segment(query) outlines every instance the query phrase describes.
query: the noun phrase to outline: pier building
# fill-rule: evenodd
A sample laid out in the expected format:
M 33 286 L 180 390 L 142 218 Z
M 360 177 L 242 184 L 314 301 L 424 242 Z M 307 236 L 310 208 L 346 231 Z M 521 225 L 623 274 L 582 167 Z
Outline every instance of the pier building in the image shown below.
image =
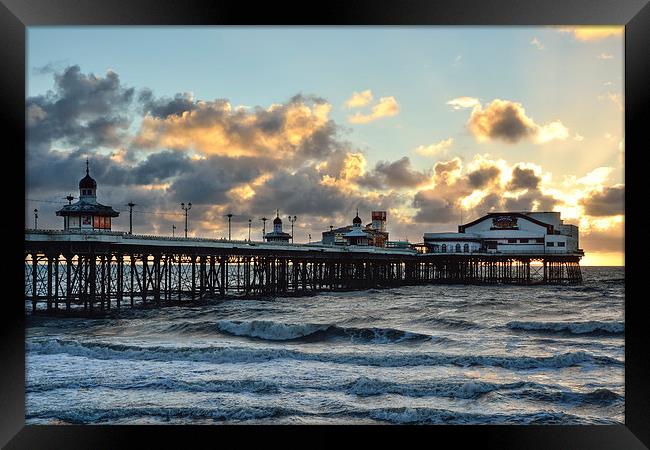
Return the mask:
M 97 183 L 89 174 L 89 163 L 87 159 L 86 164 L 86 174 L 79 182 L 79 197 L 77 202 L 72 203 L 73 196 L 67 197 L 70 203 L 59 210 L 55 214 L 64 218 L 63 226 L 64 230 L 71 230 L 75 229 L 93 231 L 111 231 L 111 218 L 119 216 L 119 212 L 116 211 L 110 206 L 103 205 L 97 202 L 96 191 L 97 193 Z
M 366 245 L 378 247 L 384 247 L 388 240 L 389 234 L 386 230 L 386 211 L 372 211 L 372 222 L 363 227 L 361 219 L 359 217 L 359 229 L 355 230 L 355 224 L 353 218 L 353 224 L 337 228 L 332 228 L 331 230 L 322 232 L 322 243 L 328 245 L 350 245 L 351 240 L 348 238 L 352 238 L 356 245 Z M 364 237 L 360 233 L 366 234 L 367 242 L 365 243 Z M 354 231 L 353 235 L 347 236 L 346 235 Z M 360 244 L 355 242 L 363 242 Z
M 281 242 L 288 243 L 291 238 L 290 234 L 282 231 L 282 221 L 279 215 L 279 209 L 276 212 L 276 217 L 273 221 L 273 231 L 266 234 L 264 237 L 267 242 Z
M 498 253 L 521 254 L 582 254 L 583 252 L 579 247 L 579 231 L 577 226 L 563 223 L 560 212 L 505 212 L 501 213 L 490 213 L 478 219 L 458 227 L 458 232 L 424 233 L 424 243 L 429 253 Z

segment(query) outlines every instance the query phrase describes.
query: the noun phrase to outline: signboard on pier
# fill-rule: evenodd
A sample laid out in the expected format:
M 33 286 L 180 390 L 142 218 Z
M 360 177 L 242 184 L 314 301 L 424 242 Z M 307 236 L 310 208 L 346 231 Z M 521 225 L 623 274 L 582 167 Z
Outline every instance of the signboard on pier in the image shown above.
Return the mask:
M 518 229 L 517 217 L 506 215 L 501 216 L 492 217 L 492 229 Z

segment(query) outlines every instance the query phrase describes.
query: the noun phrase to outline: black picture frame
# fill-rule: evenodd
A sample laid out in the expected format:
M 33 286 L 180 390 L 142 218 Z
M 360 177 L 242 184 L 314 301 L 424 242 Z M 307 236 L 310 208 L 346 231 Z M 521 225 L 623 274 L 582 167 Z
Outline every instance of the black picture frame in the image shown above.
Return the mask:
M 412 0 L 397 2 L 371 0 L 333 1 L 318 3 L 261 2 L 257 4 L 232 0 L 205 1 L 137 0 L 0 0 L 1 65 L 0 88 L 0 109 L 5 126 L 4 141 L 5 161 L 18 161 L 6 166 L 3 174 L 5 217 L 0 223 L 0 229 L 5 249 L 0 269 L 4 282 L 0 316 L 5 319 L 1 331 L 0 444 L 9 448 L 116 448 L 136 445 L 138 437 L 146 439 L 146 446 L 198 446 L 199 439 L 205 438 L 206 446 L 224 445 L 224 434 L 237 434 L 238 445 L 260 437 L 276 444 L 290 443 L 308 446 L 315 437 L 319 444 L 340 445 L 342 441 L 331 432 L 360 433 L 365 445 L 384 441 L 389 433 L 404 433 L 404 438 L 415 445 L 417 437 L 430 446 L 446 438 L 455 447 L 469 442 L 499 448 L 643 448 L 650 445 L 650 367 L 645 335 L 648 318 L 644 313 L 642 250 L 640 237 L 645 191 L 642 152 L 647 146 L 646 129 L 650 114 L 650 0 Z M 19 194 L 24 193 L 24 168 L 20 171 L 20 161 L 24 161 L 25 129 L 26 27 L 39 25 L 270 25 L 625 25 L 625 166 L 626 170 L 625 257 L 625 426 L 554 426 L 302 427 L 299 431 L 318 435 L 299 442 L 294 437 L 287 441 L 273 439 L 278 432 L 295 433 L 288 427 L 212 427 L 180 426 L 25 426 L 25 322 L 22 285 L 23 269 L 24 204 Z

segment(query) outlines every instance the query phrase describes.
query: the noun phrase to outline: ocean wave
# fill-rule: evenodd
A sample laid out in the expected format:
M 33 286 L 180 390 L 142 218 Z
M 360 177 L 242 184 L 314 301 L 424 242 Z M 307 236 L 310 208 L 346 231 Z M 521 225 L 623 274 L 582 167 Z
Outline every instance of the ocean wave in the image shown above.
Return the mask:
M 394 394 L 412 397 L 444 397 L 468 399 L 476 398 L 488 393 L 499 390 L 519 389 L 525 387 L 543 389 L 544 386 L 530 382 L 494 383 L 475 380 L 463 382 L 442 382 L 402 383 L 362 377 L 348 385 L 348 392 L 361 396 L 370 396 L 388 394 Z
M 521 330 L 543 332 L 565 333 L 581 335 L 620 335 L 624 334 L 624 323 L 615 321 L 595 321 L 573 322 L 525 322 L 516 321 L 507 323 L 507 327 L 514 330 Z
M 608 419 L 594 418 L 588 418 L 562 412 L 542 411 L 529 413 L 507 414 L 497 413 L 489 414 L 460 412 L 440 409 L 419 407 L 414 408 L 402 407 L 371 410 L 368 415 L 374 419 L 399 424 L 522 424 L 610 424 L 619 423 Z
M 605 388 L 601 388 L 589 392 L 555 391 L 533 390 L 526 389 L 521 391 L 509 394 L 511 397 L 518 398 L 529 399 L 551 403 L 566 403 L 576 405 L 587 405 L 587 404 L 603 406 L 621 402 L 625 399 L 623 396 Z
M 419 341 L 432 340 L 433 336 L 391 328 L 379 328 L 375 327 L 363 328 L 343 327 L 331 324 L 292 324 L 261 320 L 247 321 L 222 320 L 214 322 L 205 321 L 199 322 L 186 322 L 169 325 L 163 331 L 196 334 L 204 333 L 208 334 L 216 332 L 271 341 L 290 341 L 297 340 L 315 342 L 338 338 L 346 338 L 356 342 L 377 344 L 388 343 L 396 343 L 406 341 Z
M 143 418 L 156 418 L 163 422 L 185 423 L 203 420 L 219 422 L 243 422 L 291 416 L 323 418 L 340 418 L 343 423 L 349 418 L 368 418 L 380 422 L 400 424 L 580 424 L 618 424 L 618 421 L 596 417 L 584 417 L 556 411 L 538 411 L 526 413 L 475 413 L 423 407 L 363 408 L 349 408 L 345 410 L 314 412 L 276 406 L 244 406 L 235 408 L 187 407 L 133 407 L 102 409 L 98 408 L 71 408 L 63 410 L 47 409 L 26 414 L 26 422 L 32 423 L 44 421 L 73 424 L 120 423 L 136 422 Z
M 81 342 L 56 339 L 35 340 L 27 344 L 28 352 L 34 354 L 57 354 L 61 353 L 90 358 L 105 360 L 117 359 L 167 361 L 193 361 L 215 363 L 256 363 L 279 359 L 326 362 L 367 366 L 393 367 L 450 365 L 463 367 L 482 366 L 500 367 L 515 370 L 523 370 L 545 368 L 562 368 L 590 364 L 602 366 L 624 366 L 622 361 L 604 355 L 593 355 L 583 351 L 562 353 L 557 355 L 540 357 L 481 355 L 459 355 L 440 353 L 414 353 L 410 352 L 368 353 L 306 352 L 294 349 L 280 348 L 258 348 L 227 346 L 181 347 L 145 346 L 114 344 L 99 342 Z

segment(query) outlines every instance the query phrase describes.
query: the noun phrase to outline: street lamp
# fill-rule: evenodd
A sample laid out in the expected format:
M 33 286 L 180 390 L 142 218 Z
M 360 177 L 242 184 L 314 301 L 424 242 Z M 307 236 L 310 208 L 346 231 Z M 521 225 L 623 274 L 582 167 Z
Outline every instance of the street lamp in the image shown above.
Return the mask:
M 290 216 L 288 216 L 288 220 L 290 221 L 291 225 L 291 241 L 293 244 L 294 240 L 294 224 L 297 220 L 297 216 L 294 215 L 293 218 Z
M 191 208 L 193 203 L 189 202 L 186 207 L 185 203 L 181 203 L 181 207 L 183 211 L 184 209 L 185 215 L 185 238 L 187 238 L 188 228 L 188 212 Z
M 228 213 L 226 216 L 228 219 L 228 239 L 230 242 L 231 238 L 231 219 L 233 215 L 232 213 Z
M 309 233 L 308 235 L 309 239 L 309 243 L 311 243 L 311 234 Z
M 175 231 L 176 227 L 173 223 L 172 225 L 172 237 L 175 237 Z
M 126 206 L 130 207 L 129 208 L 129 233 L 131 236 L 132 232 L 132 217 L 133 207 L 137 205 L 132 202 L 129 202 Z
M 262 241 L 263 243 L 264 239 L 266 232 L 265 224 L 268 219 L 265 217 L 263 217 L 259 220 L 263 221 L 263 232 Z
M 252 220 L 250 217 L 248 220 L 248 240 L 250 243 L 251 239 L 251 230 Z
M 38 211 L 37 209 L 34 209 L 34 229 L 35 229 L 39 228 L 37 227 Z

